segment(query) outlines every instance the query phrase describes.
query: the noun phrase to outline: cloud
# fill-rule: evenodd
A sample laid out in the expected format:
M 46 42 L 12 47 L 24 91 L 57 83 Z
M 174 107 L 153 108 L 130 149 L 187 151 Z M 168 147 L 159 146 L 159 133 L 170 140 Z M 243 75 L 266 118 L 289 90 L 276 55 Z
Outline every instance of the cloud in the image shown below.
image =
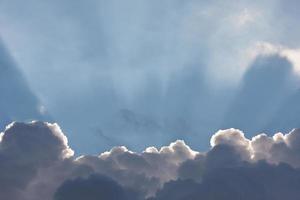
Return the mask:
M 147 148 L 144 152 L 140 153 L 131 152 L 125 147 L 116 147 L 109 151 L 96 156 L 88 155 L 84 156 L 74 157 L 74 152 L 68 145 L 67 139 L 57 124 L 53 124 L 41 122 L 23 123 L 14 122 L 8 126 L 1 135 L 0 151 L 1 171 L 0 175 L 3 186 L 0 190 L 1 196 L 7 199 L 26 199 L 30 200 L 41 199 L 51 199 L 57 189 L 64 181 L 81 177 L 86 178 L 93 174 L 98 174 L 109 177 L 122 186 L 131 190 L 136 190 L 136 193 L 143 197 L 154 195 L 157 189 L 161 187 L 165 182 L 176 179 L 177 169 L 180 164 L 189 159 L 193 159 L 197 153 L 189 148 L 183 141 L 177 141 L 168 146 L 157 149 L 154 147 Z
M 285 164 L 273 165 L 263 162 L 259 162 L 254 164 L 245 163 L 238 166 L 224 167 L 217 168 L 211 171 L 206 173 L 203 179 L 200 183 L 191 179 L 187 180 L 178 180 L 167 183 L 162 190 L 157 193 L 155 200 L 164 200 L 171 199 L 175 200 L 194 199 L 221 200 L 231 199 L 234 200 L 243 199 L 248 200 L 258 200 L 287 199 L 292 200 L 297 199 L 300 193 L 298 189 L 299 187 L 299 175 L 300 171 Z
M 133 188 L 138 188 L 139 192 L 143 193 L 145 196 L 154 195 L 156 190 L 162 186 L 164 182 L 166 182 L 176 178 L 178 166 L 185 161 L 189 159 L 193 159 L 197 153 L 189 148 L 183 141 L 177 141 L 167 146 L 163 147 L 159 150 L 154 147 L 150 147 L 140 154 L 129 151 L 126 147 L 114 147 L 111 151 L 102 153 L 98 156 L 83 156 L 76 159 L 76 163 L 91 166 L 95 172 L 109 176 L 113 178 L 123 185 Z
M 207 153 L 193 160 L 188 160 L 180 166 L 179 172 L 177 180 L 166 183 L 163 189 L 157 192 L 155 200 L 164 200 L 171 199 L 175 200 L 194 199 L 201 198 L 210 200 L 235 199 L 247 199 L 251 200 L 256 199 L 266 200 L 277 199 L 297 199 L 300 194 L 298 189 L 300 180 L 299 159 L 298 154 L 294 152 L 299 148 L 299 130 L 294 128 L 289 134 L 276 133 L 273 137 L 269 137 L 264 134 L 256 136 L 250 140 L 245 138 L 242 132 L 233 129 L 220 131 L 213 136 L 211 142 L 214 146 Z M 246 150 L 249 157 L 243 156 Z
M 265 134 L 260 134 L 250 139 L 246 138 L 244 133 L 237 129 L 220 130 L 211 137 L 211 149 L 204 152 L 198 152 L 193 150 L 181 140 L 175 142 L 161 148 L 149 147 L 140 153 L 133 152 L 121 145 L 99 155 L 83 155 L 75 158 L 73 150 L 69 147 L 67 138 L 62 132 L 58 125 L 44 122 L 37 122 L 25 123 L 15 122 L 7 126 L 1 135 L 0 148 L 0 179 L 1 185 L 0 194 L 3 199 L 25 200 L 80 199 L 93 199 L 97 198 L 116 199 L 135 199 L 139 200 L 152 199 L 158 200 L 171 199 L 193 199 L 197 197 L 207 199 L 280 199 L 284 198 L 293 200 L 299 193 L 300 167 L 299 144 L 300 130 L 296 128 L 287 134 L 277 133 L 271 138 Z
M 285 46 L 281 45 L 276 45 L 271 43 L 265 42 L 257 42 L 253 48 L 249 49 L 249 54 L 252 60 L 256 57 L 259 56 L 267 56 L 278 55 L 282 57 L 287 59 L 292 63 L 294 72 L 296 72 L 299 76 L 300 74 L 300 49 L 293 48 L 289 48 Z
M 68 146 L 66 136 L 62 133 L 60 129 L 56 124 L 52 124 L 39 122 L 34 122 L 27 124 L 15 122 L 7 126 L 7 127 L 2 134 L 2 139 L 0 145 L 0 163 L 1 161 L 0 170 L 0 178 L 2 187 L 0 188 L 1 198 L 6 199 L 23 199 L 23 191 L 30 182 L 34 180 L 35 176 L 39 173 L 39 170 L 55 164 L 67 159 L 73 155 L 73 151 Z
M 107 177 L 99 175 L 92 175 L 85 179 L 81 178 L 77 178 L 73 180 L 69 180 L 63 183 L 63 185 L 56 191 L 54 199 L 57 200 L 83 200 L 81 199 L 90 200 L 108 199 L 113 200 L 134 200 L 134 194 L 130 194 L 130 191 L 125 191 L 118 183 L 111 179 Z

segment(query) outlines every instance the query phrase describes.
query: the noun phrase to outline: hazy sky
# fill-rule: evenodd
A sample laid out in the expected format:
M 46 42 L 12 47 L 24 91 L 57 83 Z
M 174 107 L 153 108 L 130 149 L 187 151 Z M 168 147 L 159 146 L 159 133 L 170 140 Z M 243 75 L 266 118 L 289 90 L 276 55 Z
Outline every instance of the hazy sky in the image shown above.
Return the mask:
M 300 53 L 299 2 L 295 0 L 225 1 L 183 0 L 148 1 L 144 0 L 110 1 L 99 0 L 79 1 L 64 0 L 35 1 L 0 0 L 0 36 L 2 40 L 0 50 L 1 88 L 4 98 L 0 101 L 1 125 L 4 126 L 12 120 L 28 121 L 33 119 L 54 121 L 59 123 L 69 139 L 70 143 L 77 153 L 98 153 L 117 145 L 125 145 L 134 150 L 141 150 L 150 145 L 165 145 L 177 139 L 183 139 L 195 149 L 203 149 L 209 146 L 210 135 L 221 128 L 240 128 L 249 136 L 266 131 L 271 134 L 280 131 L 287 131 L 300 126 L 299 90 L 300 64 Z

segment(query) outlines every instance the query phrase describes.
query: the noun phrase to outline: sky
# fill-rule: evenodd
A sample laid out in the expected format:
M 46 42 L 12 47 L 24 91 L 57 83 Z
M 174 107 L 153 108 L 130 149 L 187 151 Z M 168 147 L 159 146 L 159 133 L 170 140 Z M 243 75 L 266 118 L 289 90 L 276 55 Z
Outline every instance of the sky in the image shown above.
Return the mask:
M 300 2 L 296 0 L 184 0 L 85 0 L 25 0 L 0 0 L 0 186 L 0 196 L 6 200 L 70 200 L 84 199 L 139 200 L 188 200 L 198 198 L 208 200 L 242 199 L 257 200 L 279 199 L 296 200 L 300 194 L 300 159 L 299 155 L 300 145 L 300 76 Z
M 203 150 L 210 146 L 208 142 L 211 135 L 219 129 L 232 128 L 242 129 L 249 137 L 258 132 L 267 132 L 286 131 L 299 126 L 297 103 L 299 98 L 298 83 L 300 72 L 298 14 L 299 3 L 295 1 L 264 0 L 260 1 L 183 1 L 178 0 L 154 1 L 59 1 L 30 1 L 0 0 L 0 16 L 1 58 L 8 61 L 0 67 L 12 70 L 3 75 L 10 80 L 2 84 L 6 99 L 0 106 L 10 111 L 4 111 L 2 127 L 14 120 L 46 120 L 58 123 L 70 139 L 70 143 L 78 152 L 96 154 L 117 145 L 125 145 L 139 152 L 150 145 L 165 145 L 177 139 L 183 139 L 196 149 Z M 285 115 L 283 122 L 279 117 L 281 113 Z M 14 90 L 21 90 L 6 95 Z

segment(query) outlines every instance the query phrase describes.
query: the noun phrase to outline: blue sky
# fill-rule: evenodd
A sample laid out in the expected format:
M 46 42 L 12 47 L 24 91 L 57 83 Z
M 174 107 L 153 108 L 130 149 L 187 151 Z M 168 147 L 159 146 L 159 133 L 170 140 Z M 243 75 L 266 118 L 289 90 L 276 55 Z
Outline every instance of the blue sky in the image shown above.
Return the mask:
M 177 139 L 183 139 L 195 149 L 203 149 L 209 146 L 210 135 L 218 130 L 232 127 L 242 129 L 248 137 L 263 131 L 272 134 L 278 131 L 287 131 L 300 126 L 299 111 L 300 43 L 298 21 L 299 2 L 295 0 L 229 1 L 182 1 L 178 0 L 154 1 L 92 1 L 33 1 L 0 0 L 0 7 L 0 65 L 2 77 L 0 83 L 4 98 L 0 101 L 1 123 L 3 127 L 12 120 L 29 121 L 34 119 L 58 122 L 68 137 L 71 145 L 79 153 L 98 153 L 117 145 L 125 145 L 134 150 L 141 150 L 150 145 L 162 146 Z

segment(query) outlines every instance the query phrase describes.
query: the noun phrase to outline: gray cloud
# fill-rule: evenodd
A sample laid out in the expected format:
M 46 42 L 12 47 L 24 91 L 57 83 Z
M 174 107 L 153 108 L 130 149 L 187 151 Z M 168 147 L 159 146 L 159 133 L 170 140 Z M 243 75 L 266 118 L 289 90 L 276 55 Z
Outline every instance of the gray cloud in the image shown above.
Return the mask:
M 194 158 L 196 152 L 192 151 L 183 141 L 178 141 L 158 150 L 153 147 L 148 148 L 142 153 L 135 153 L 128 150 L 124 147 L 116 147 L 109 151 L 96 156 L 81 156 L 77 158 L 73 156 L 74 152 L 68 145 L 67 139 L 58 126 L 54 124 L 39 122 L 34 122 L 27 124 L 15 122 L 9 125 L 1 135 L 0 152 L 1 169 L 0 178 L 4 186 L 0 189 L 1 196 L 7 199 L 20 199 L 37 200 L 42 198 L 50 200 L 59 186 L 66 180 L 80 177 L 87 178 L 92 174 L 100 174 L 109 177 L 128 190 L 133 190 L 142 197 L 154 195 L 157 189 L 162 187 L 163 183 L 176 178 L 177 169 L 180 164 L 188 159 Z
M 55 194 L 54 199 L 57 200 L 83 200 L 81 199 L 90 200 L 108 199 L 113 200 L 132 200 L 136 199 L 135 194 L 129 191 L 124 190 L 118 183 L 111 179 L 107 177 L 99 175 L 92 175 L 85 179 L 81 178 L 77 178 L 73 180 L 69 180 L 63 183 L 63 185 L 59 188 Z
M 99 155 L 86 155 L 75 157 L 73 151 L 68 145 L 67 139 L 57 124 L 52 124 L 43 122 L 21 123 L 16 122 L 9 125 L 1 135 L 0 144 L 0 179 L 1 183 L 0 194 L 2 198 L 18 200 L 61 199 L 94 199 L 103 197 L 113 199 L 153 199 L 157 200 L 172 199 L 193 199 L 197 198 L 212 199 L 281 199 L 285 196 L 287 200 L 292 200 L 299 195 L 300 177 L 300 158 L 298 154 L 300 146 L 299 140 L 300 130 L 295 129 L 286 134 L 278 133 L 271 137 L 264 134 L 260 134 L 248 140 L 242 131 L 235 129 L 220 130 L 211 137 L 211 149 L 205 152 L 194 151 L 182 141 L 177 141 L 159 149 L 151 146 L 141 153 L 132 152 L 123 146 L 116 147 Z
M 159 191 L 154 199 L 159 200 L 165 200 L 170 199 L 177 200 L 191 199 L 224 200 L 229 199 L 236 200 L 240 199 L 251 200 L 269 200 L 273 199 L 277 200 L 284 199 L 294 200 L 298 198 L 299 194 L 300 180 L 300 171 L 285 164 L 273 165 L 260 161 L 256 163 L 241 163 L 235 166 L 221 166 L 210 171 L 205 174 L 202 181 L 200 183 L 191 179 L 185 180 L 179 180 L 170 182 L 165 185 L 163 190 Z
M 297 137 L 299 137 L 299 130 L 296 129 L 285 135 L 278 133 L 272 137 L 268 137 L 263 133 L 251 139 L 246 139 L 241 131 L 232 129 L 217 132 L 212 138 L 213 148 L 207 152 L 205 156 L 198 156 L 196 159 L 187 161 L 181 165 L 178 171 L 178 179 L 165 184 L 163 189 L 159 191 L 153 199 L 158 200 L 175 199 L 173 200 L 194 199 L 205 199 L 210 200 L 221 199 L 250 199 L 264 200 L 279 199 L 297 199 L 300 194 L 299 190 L 300 184 L 300 173 L 298 163 L 299 159 L 295 151 L 299 146 Z
M 0 152 L 0 163 L 1 161 L 0 170 L 0 178 L 2 187 L 0 189 L 1 197 L 5 199 L 26 199 L 23 195 L 23 191 L 27 186 L 38 174 L 40 169 L 53 165 L 64 160 L 73 155 L 73 151 L 68 147 L 66 138 L 57 125 L 39 122 L 35 122 L 28 124 L 18 123 L 16 122 L 9 125 L 1 135 Z

